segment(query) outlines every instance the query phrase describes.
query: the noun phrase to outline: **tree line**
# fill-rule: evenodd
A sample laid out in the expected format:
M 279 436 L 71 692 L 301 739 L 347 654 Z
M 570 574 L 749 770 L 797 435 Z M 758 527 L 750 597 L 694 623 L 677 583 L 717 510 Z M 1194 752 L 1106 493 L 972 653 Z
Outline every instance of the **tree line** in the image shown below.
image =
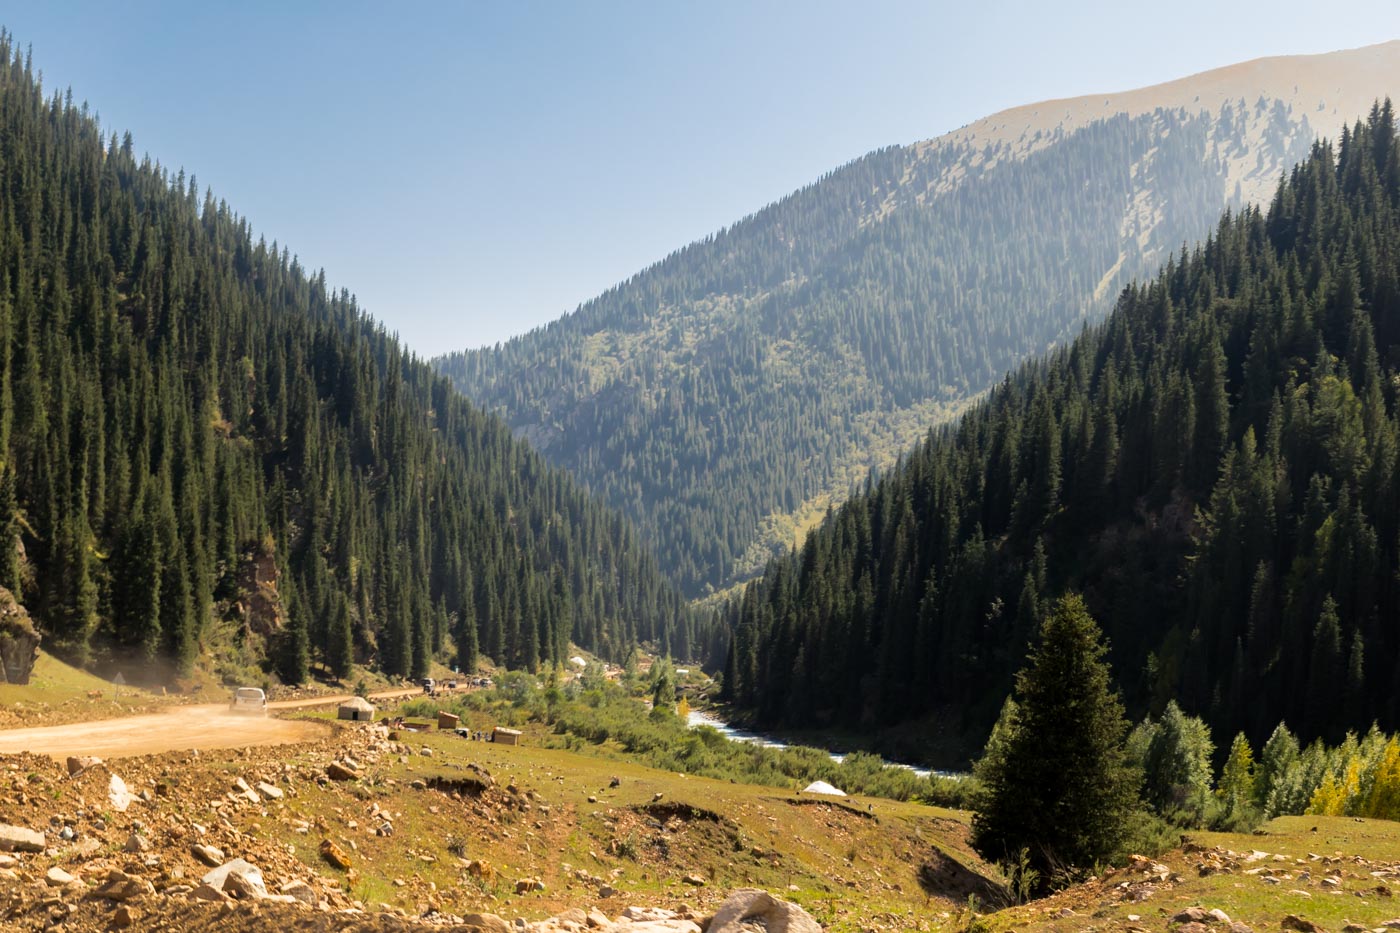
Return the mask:
M 934 431 L 898 465 L 825 520 L 796 555 L 776 561 L 725 610 L 733 635 L 725 659 L 725 689 L 731 700 L 767 724 L 883 726 L 926 715 L 950 724 L 973 750 L 988 732 L 1046 606 L 1060 593 L 1076 589 L 1107 630 L 1129 710 L 1160 715 L 1173 698 L 1221 735 L 1243 732 L 1258 746 L 1281 719 L 1295 725 L 1301 738 L 1340 742 L 1347 730 L 1400 724 L 1400 587 L 1400 511 L 1397 507 L 1397 369 L 1400 365 L 1400 150 L 1388 101 L 1332 143 L 1323 142 L 1281 182 L 1269 208 L 1227 212 L 1207 240 L 1168 262 L 1154 278 L 1124 288 L 1113 315 L 1066 346 L 1010 375 L 956 425 Z
M 314 662 L 340 677 L 358 660 L 392 675 L 421 675 L 435 657 L 472 667 L 479 655 L 529 670 L 565 658 L 570 640 L 605 656 L 622 657 L 637 642 L 653 642 L 684 658 L 704 649 L 711 622 L 691 613 L 624 519 L 594 504 L 577 485 L 514 438 L 503 423 L 473 407 L 355 303 L 280 247 L 255 237 L 249 223 L 189 177 L 135 155 L 131 135 L 107 134 L 71 93 L 44 93 L 28 58 L 0 33 L 0 583 L 18 595 L 42 625 L 48 647 L 81 664 L 150 664 L 165 679 L 235 654 L 256 659 L 266 650 L 283 681 L 301 682 Z M 250 567 L 268 562 L 276 609 L 271 620 L 253 619 Z

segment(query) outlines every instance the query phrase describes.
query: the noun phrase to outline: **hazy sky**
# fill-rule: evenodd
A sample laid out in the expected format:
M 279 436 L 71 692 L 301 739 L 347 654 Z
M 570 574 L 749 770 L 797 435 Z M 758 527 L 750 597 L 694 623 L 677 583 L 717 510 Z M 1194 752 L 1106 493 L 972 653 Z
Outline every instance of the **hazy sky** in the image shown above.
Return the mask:
M 101 115 L 105 128 L 132 131 L 138 151 L 194 174 L 262 232 L 358 295 L 363 305 L 423 355 L 495 342 L 557 317 L 646 265 L 876 147 L 931 137 L 1006 107 L 1041 99 L 1127 89 L 1262 55 L 1329 51 L 1400 38 L 1400 3 L 1372 2 L 1052 2 L 672 2 L 314 3 L 297 0 L 263 3 L 40 2 L 0 3 L 0 22 L 32 50 L 49 88 L 69 86 Z

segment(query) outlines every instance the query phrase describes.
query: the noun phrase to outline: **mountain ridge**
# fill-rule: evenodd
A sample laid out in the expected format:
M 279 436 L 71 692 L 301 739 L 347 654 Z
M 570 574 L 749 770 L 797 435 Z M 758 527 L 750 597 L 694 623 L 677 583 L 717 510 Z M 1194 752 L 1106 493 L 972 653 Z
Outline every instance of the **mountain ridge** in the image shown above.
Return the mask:
M 683 247 L 562 318 L 499 345 L 436 358 L 433 364 L 606 501 L 628 514 L 655 543 L 662 564 L 692 597 L 745 581 L 801 538 L 812 514 L 845 497 L 870 471 L 888 468 L 933 425 L 948 420 L 1027 356 L 1064 342 L 1106 312 L 1118 289 L 1212 229 L 1223 207 L 1239 208 L 1249 192 L 1271 190 L 1326 126 L 1257 86 L 1224 85 L 1225 77 L 1279 79 L 1290 59 L 1272 59 L 1201 73 L 1219 89 L 1219 109 L 1197 108 L 1188 78 L 1169 83 L 1176 101 L 1148 88 L 1117 95 L 1146 111 L 1102 118 L 1105 95 L 1081 99 L 1085 125 L 1036 137 L 1007 119 L 1041 107 L 1014 108 L 934 140 L 876 150 L 702 240 Z M 1359 59 L 1365 81 L 1382 74 L 1381 87 L 1347 90 L 1346 100 L 1373 101 L 1400 86 L 1400 42 L 1316 57 L 1290 96 L 1300 97 Z

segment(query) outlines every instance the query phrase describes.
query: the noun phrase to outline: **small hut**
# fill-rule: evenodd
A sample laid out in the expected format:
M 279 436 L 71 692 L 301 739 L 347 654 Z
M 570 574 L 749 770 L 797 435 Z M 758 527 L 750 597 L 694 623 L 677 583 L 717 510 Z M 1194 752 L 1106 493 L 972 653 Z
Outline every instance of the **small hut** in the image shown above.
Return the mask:
M 439 710 L 437 714 L 437 725 L 439 730 L 455 730 L 459 724 L 459 716 L 449 712 Z
M 522 731 L 498 726 L 493 729 L 492 741 L 497 744 L 518 745 Z
M 361 697 L 353 697 L 340 704 L 338 708 L 338 719 L 345 720 L 369 722 L 373 721 L 375 707 L 365 699 Z

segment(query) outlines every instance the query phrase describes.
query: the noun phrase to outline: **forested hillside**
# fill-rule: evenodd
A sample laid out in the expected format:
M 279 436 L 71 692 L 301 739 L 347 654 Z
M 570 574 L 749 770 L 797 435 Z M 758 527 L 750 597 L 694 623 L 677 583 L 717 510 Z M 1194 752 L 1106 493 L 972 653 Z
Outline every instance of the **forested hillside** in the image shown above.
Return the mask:
M 355 656 L 391 674 L 421 674 L 435 655 L 470 665 L 479 652 L 510 666 L 535 667 L 564 657 L 569 640 L 616 657 L 638 640 L 653 640 L 684 657 L 697 650 L 695 621 L 623 519 L 590 502 L 575 483 L 512 437 L 506 425 L 474 408 L 358 308 L 276 245 L 253 239 L 249 224 L 187 177 L 136 157 L 130 136 L 108 135 L 70 95 L 43 93 L 31 66 L 0 33 L 0 570 L 0 584 L 18 594 L 43 628 L 47 646 L 82 662 L 150 665 L 159 680 L 232 648 L 254 657 L 267 645 L 284 680 L 300 681 L 312 659 L 342 674 Z
M 1268 188 L 1305 154 L 1315 135 L 1303 110 L 1256 93 L 1207 109 L 1183 95 L 1180 103 L 1090 120 L 1077 129 L 954 134 L 943 141 L 876 151 L 710 238 L 687 247 L 552 324 L 496 347 L 453 354 L 435 362 L 469 397 L 502 414 L 520 434 L 639 524 L 655 543 L 663 566 L 694 596 L 750 578 L 876 467 L 887 467 L 934 423 L 946 420 L 1025 358 L 1066 341 L 1107 312 L 1121 285 L 1158 267 L 1173 251 L 1207 233 L 1221 209 L 1262 183 Z
M 1281 719 L 1307 739 L 1400 724 L 1400 486 L 1397 482 L 1400 385 L 1400 147 L 1389 102 L 1333 144 L 1319 144 L 1279 188 L 1269 208 L 1227 213 L 1204 244 L 1168 263 L 1155 278 L 1126 287 L 1108 321 L 1004 381 L 956 426 L 935 431 L 893 471 L 829 518 L 796 555 L 775 562 L 727 608 L 733 631 L 724 689 L 765 723 L 872 727 L 937 713 L 979 750 L 1049 599 L 1079 589 L 1111 639 L 1113 666 L 1134 715 L 1160 713 L 1169 699 L 1206 718 L 1217 736 L 1244 730 L 1258 746 Z

